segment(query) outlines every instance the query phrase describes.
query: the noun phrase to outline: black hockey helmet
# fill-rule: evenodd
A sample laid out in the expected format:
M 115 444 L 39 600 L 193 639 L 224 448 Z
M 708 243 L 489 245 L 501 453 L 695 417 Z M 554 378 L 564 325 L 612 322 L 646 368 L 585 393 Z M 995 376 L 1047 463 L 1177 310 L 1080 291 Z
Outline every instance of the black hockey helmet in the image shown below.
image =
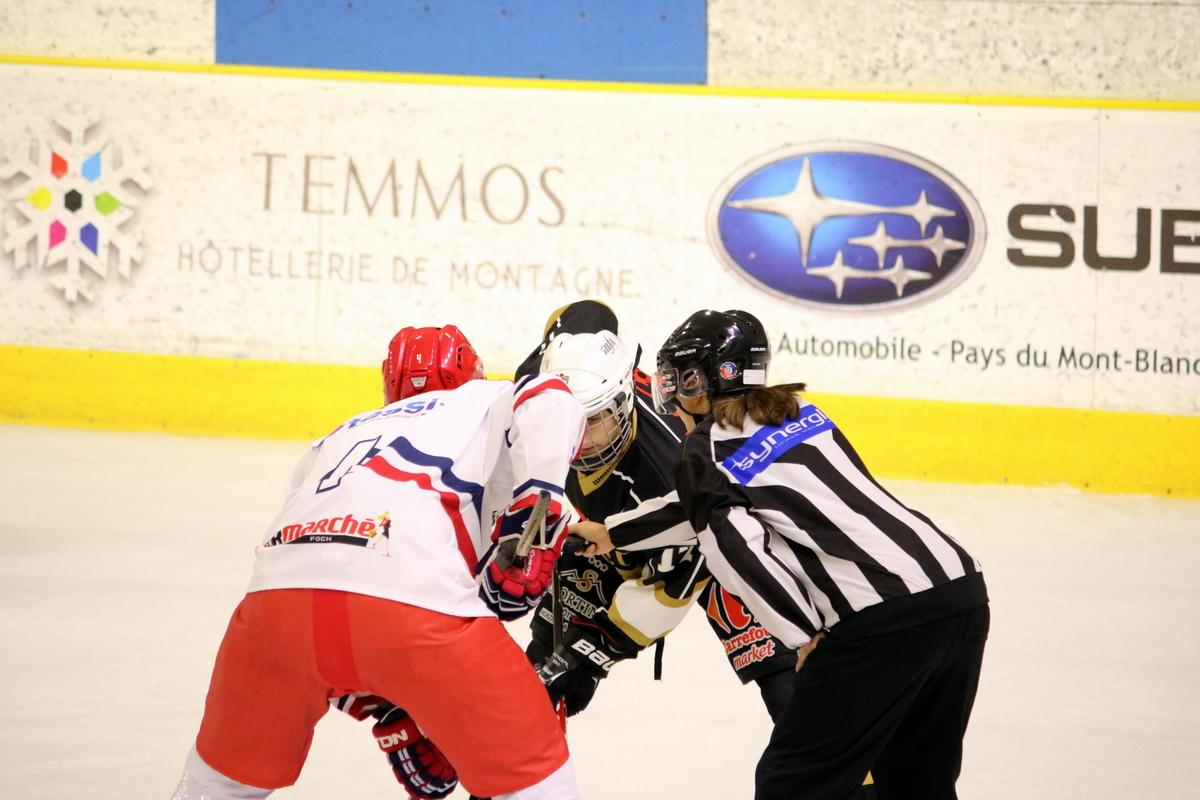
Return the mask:
M 708 396 L 710 400 L 720 396 L 739 393 L 766 383 L 766 371 L 770 358 L 769 344 L 765 330 L 757 318 L 745 311 L 733 310 L 723 312 L 703 310 L 693 314 L 670 335 L 658 351 L 653 393 L 656 409 L 663 413 L 679 409 L 677 398 Z

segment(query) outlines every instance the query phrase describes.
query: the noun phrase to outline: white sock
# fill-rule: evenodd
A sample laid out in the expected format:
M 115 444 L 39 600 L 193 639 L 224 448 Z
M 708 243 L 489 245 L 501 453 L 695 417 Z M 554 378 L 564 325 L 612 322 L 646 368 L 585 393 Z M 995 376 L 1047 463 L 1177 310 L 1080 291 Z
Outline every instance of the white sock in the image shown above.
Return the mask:
M 202 760 L 193 746 L 187 757 L 181 781 L 172 796 L 172 800 L 261 800 L 271 794 L 272 790 L 245 785 L 221 774 Z
M 572 763 L 570 757 L 564 764 L 549 776 L 534 785 L 509 794 L 497 795 L 494 800 L 579 800 L 580 796 Z

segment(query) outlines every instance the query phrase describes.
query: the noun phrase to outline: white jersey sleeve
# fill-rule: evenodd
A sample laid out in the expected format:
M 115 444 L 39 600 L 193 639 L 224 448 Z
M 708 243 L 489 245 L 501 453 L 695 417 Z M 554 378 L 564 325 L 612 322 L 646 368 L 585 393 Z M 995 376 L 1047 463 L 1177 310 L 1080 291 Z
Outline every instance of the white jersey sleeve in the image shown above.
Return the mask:
M 513 421 L 508 437 L 511 465 L 517 478 L 508 505 L 518 507 L 531 503 L 541 489 L 548 491 L 551 498 L 547 521 L 561 520 L 570 507 L 565 495 L 563 463 L 568 465 L 579 450 L 586 422 L 582 407 L 559 378 L 552 376 L 532 375 L 522 379 L 514 386 Z M 549 546 L 551 542 L 535 542 L 533 546 Z
M 558 497 L 583 426 L 583 410 L 563 387 L 521 387 L 508 381 L 476 380 L 451 391 L 425 393 L 351 418 L 315 444 L 297 466 L 284 504 L 258 548 L 249 591 L 282 588 L 330 588 L 387 598 L 458 616 L 492 615 L 478 596 L 473 570 L 489 542 L 492 522 L 526 483 L 556 487 Z

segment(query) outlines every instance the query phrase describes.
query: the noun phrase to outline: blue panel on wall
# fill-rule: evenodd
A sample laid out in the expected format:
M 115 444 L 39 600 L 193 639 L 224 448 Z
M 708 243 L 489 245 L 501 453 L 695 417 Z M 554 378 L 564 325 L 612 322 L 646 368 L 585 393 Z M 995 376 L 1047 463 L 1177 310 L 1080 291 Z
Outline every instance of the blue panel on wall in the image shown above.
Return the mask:
M 706 84 L 707 77 L 706 0 L 365 0 L 217 0 L 216 61 L 224 63 L 382 71 L 586 80 Z

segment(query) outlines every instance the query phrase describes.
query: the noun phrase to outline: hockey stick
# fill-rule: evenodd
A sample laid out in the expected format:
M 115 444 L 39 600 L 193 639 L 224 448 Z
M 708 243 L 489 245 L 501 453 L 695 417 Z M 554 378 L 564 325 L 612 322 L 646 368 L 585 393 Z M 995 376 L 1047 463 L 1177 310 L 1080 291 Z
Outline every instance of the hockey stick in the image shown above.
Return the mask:
M 548 490 L 542 489 L 538 493 L 537 500 L 531 512 L 530 516 L 518 541 L 513 556 L 517 563 L 523 562 L 532 546 L 535 534 L 539 537 L 539 541 L 543 540 L 545 535 L 545 518 L 552 498 Z
M 547 490 L 540 490 L 533 510 L 513 554 L 513 559 L 523 561 L 531 548 L 534 534 L 544 537 L 545 519 L 551 497 Z M 562 612 L 558 598 L 560 588 L 557 562 L 554 566 L 552 585 L 552 606 L 555 619 L 553 637 L 556 648 L 561 641 L 562 636 L 561 629 Z M 564 551 L 569 547 L 577 547 L 578 543 L 570 541 L 577 538 L 586 547 L 586 542 L 579 537 L 568 536 L 564 542 Z M 555 709 L 565 730 L 565 705 Z M 472 794 L 468 800 L 492 800 Z M 502 557 L 502 553 L 497 555 L 498 559 Z
M 563 638 L 563 623 L 564 617 L 561 593 L 561 579 L 560 566 L 556 561 L 553 572 L 551 605 L 552 613 L 552 646 L 551 653 L 556 653 L 561 646 Z M 567 711 L 565 698 L 561 698 L 554 705 L 554 709 L 565 734 L 567 721 Z M 566 550 L 571 537 L 567 536 L 569 540 L 564 542 L 564 550 Z
M 537 499 L 523 530 L 515 546 L 511 551 L 503 547 L 499 548 L 494 559 L 502 569 L 506 569 L 514 564 L 523 565 L 536 535 L 541 539 L 545 534 L 545 519 L 551 500 L 550 492 L 544 489 L 539 491 Z M 476 576 L 476 584 L 482 583 L 483 577 L 482 565 L 479 572 Z
M 562 644 L 564 615 L 561 594 L 561 581 L 559 564 L 555 563 L 552 581 L 551 609 L 552 613 L 552 653 L 557 652 Z M 563 554 L 577 554 L 588 547 L 589 542 L 575 534 L 568 534 L 563 543 L 562 550 Z M 564 697 L 555 704 L 555 711 L 565 733 L 568 711 Z

